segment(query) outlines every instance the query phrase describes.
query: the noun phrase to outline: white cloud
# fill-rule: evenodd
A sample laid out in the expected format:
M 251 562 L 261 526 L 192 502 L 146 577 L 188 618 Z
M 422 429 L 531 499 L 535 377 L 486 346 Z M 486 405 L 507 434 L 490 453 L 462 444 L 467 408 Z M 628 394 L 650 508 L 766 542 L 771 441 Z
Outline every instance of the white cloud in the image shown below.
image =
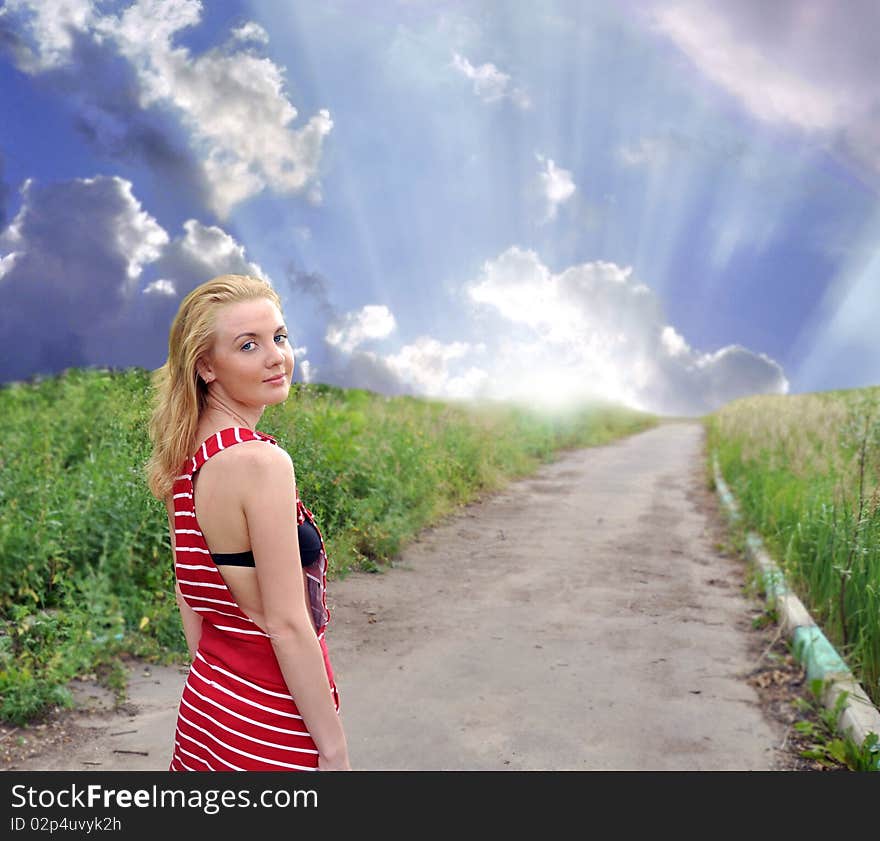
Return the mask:
M 325 336 L 326 343 L 349 355 L 357 347 L 367 340 L 385 338 L 396 328 L 396 321 L 390 310 L 385 305 L 367 305 L 355 312 L 346 313 L 339 321 L 328 326 Z
M 19 254 L 18 252 L 11 252 L 0 258 L 0 281 L 14 267 L 15 261 Z
M 310 362 L 306 357 L 308 349 L 306 346 L 298 346 L 293 348 L 294 364 L 295 362 L 294 378 L 297 378 L 304 383 L 310 383 L 312 375 L 312 367 Z
M 234 273 L 247 274 L 259 277 L 266 277 L 259 264 L 246 260 L 245 248 L 220 227 L 205 225 L 192 218 L 184 223 L 185 236 L 174 244 L 184 259 L 191 264 L 203 264 L 206 277 L 224 273 Z
M 183 223 L 183 234 L 174 238 L 165 248 L 155 267 L 164 280 L 154 282 L 160 284 L 171 283 L 181 297 L 197 285 L 221 274 L 241 274 L 264 278 L 271 283 L 271 279 L 258 263 L 248 260 L 244 246 L 220 227 L 207 225 L 190 218 Z M 167 287 L 157 287 L 151 292 L 166 291 Z
M 158 279 L 148 284 L 143 290 L 143 294 L 151 295 L 176 296 L 177 292 L 173 282 L 166 279 Z
M 497 398 L 546 403 L 595 398 L 612 400 L 662 413 L 703 414 L 734 398 L 752 393 L 788 391 L 788 384 L 779 365 L 764 355 L 733 345 L 708 354 L 692 349 L 673 326 L 666 324 L 660 304 L 649 288 L 634 279 L 630 268 L 607 262 L 594 262 L 571 266 L 556 275 L 535 254 L 515 247 L 485 263 L 480 277 L 465 286 L 466 296 L 498 317 L 493 329 L 483 328 L 490 346 L 488 355 L 493 361 L 484 391 Z
M 333 127 L 328 110 L 322 109 L 297 131 L 289 127 L 299 114 L 284 92 L 283 70 L 270 60 L 247 52 L 225 52 L 214 48 L 194 58 L 186 48 L 172 46 L 172 38 L 178 31 L 199 21 L 200 4 L 187 0 L 141 0 L 125 11 L 119 19 L 108 17 L 103 19 L 100 29 L 118 41 L 120 50 L 135 66 L 143 86 L 142 105 L 162 103 L 178 109 L 202 155 L 207 177 L 212 186 L 215 209 L 222 217 L 235 205 L 269 186 L 281 192 L 299 192 L 314 187 L 321 155 L 322 140 Z
M 435 395 L 456 396 L 456 392 L 463 392 L 470 383 L 479 384 L 486 373 L 472 367 L 463 376 L 453 377 L 450 372 L 450 362 L 466 357 L 475 348 L 470 343 L 457 341 L 450 343 L 443 343 L 429 336 L 421 336 L 414 342 L 404 346 L 396 353 L 385 357 L 385 361 L 403 383 L 413 387 L 419 393 Z
M 202 6 L 198 0 L 137 0 L 118 15 L 99 15 L 96 6 L 83 2 L 29 2 L 14 0 L 14 10 L 21 28 L 35 46 L 18 49 L 18 63 L 23 70 L 34 73 L 57 67 L 69 60 L 73 32 L 101 42 L 113 43 L 137 74 L 140 108 L 161 107 L 173 111 L 189 132 L 191 145 L 199 158 L 209 189 L 212 208 L 223 218 L 237 204 L 268 188 L 282 193 L 304 193 L 312 203 L 321 202 L 319 172 L 323 141 L 334 125 L 327 110 L 322 108 L 299 129 L 291 127 L 299 114 L 285 92 L 284 70 L 267 58 L 262 58 L 246 45 L 262 42 L 266 32 L 253 22 L 238 28 L 228 43 L 194 56 L 188 48 L 173 44 L 180 31 L 200 23 Z
M 690 353 L 691 349 L 681 335 L 671 326 L 668 325 L 662 328 L 660 340 L 662 348 L 671 357 L 676 357 L 683 356 Z
M 511 76 L 501 71 L 493 63 L 485 63 L 479 66 L 474 66 L 469 60 L 458 53 L 454 53 L 452 66 L 464 76 L 473 82 L 473 92 L 485 102 L 490 103 L 507 98 L 520 108 L 524 110 L 529 109 L 532 104 L 528 94 L 520 88 L 511 86 Z
M 556 218 L 558 208 L 572 197 L 576 189 L 571 172 L 556 166 L 555 162 L 551 159 L 546 159 L 541 155 L 536 155 L 537 160 L 543 164 L 542 170 L 539 174 L 543 199 L 546 204 L 546 211 L 545 221 L 550 221 Z
M 421 394 L 451 399 L 468 398 L 480 393 L 488 376 L 485 370 L 473 365 L 456 364 L 468 357 L 485 353 L 486 344 L 457 341 L 445 343 L 425 334 L 392 353 L 384 354 L 361 347 L 367 340 L 386 338 L 396 327 L 396 318 L 386 306 L 369 305 L 358 310 L 335 317 L 326 331 L 323 341 L 330 354 L 328 363 L 311 367 L 312 375 L 344 387 L 364 388 L 387 394 Z
M 127 275 L 129 279 L 134 280 L 140 277 L 144 265 L 158 259 L 169 240 L 167 232 L 142 208 L 132 192 L 132 183 L 113 175 L 111 179 L 124 202 L 126 209 L 125 218 L 120 220 L 115 230 L 116 244 L 119 251 L 128 255 Z M 90 185 L 104 179 L 103 177 L 81 179 L 82 184 Z
M 83 31 L 91 24 L 94 18 L 93 3 L 89 0 L 6 0 L 0 11 L 0 21 L 17 18 L 26 23 L 24 27 L 25 38 L 20 42 L 16 51 L 20 69 L 31 74 L 53 69 L 67 61 L 73 44 L 72 32 Z
M 709 78 L 732 92 L 759 118 L 775 122 L 789 122 L 808 130 L 828 129 L 839 120 L 846 105 L 847 92 L 835 92 L 816 85 L 780 62 L 751 39 L 742 39 L 734 21 L 721 7 L 712 8 L 703 3 L 683 3 L 659 8 L 656 12 L 656 25 L 676 43 Z
M 233 30 L 231 34 L 234 39 L 245 42 L 252 42 L 262 44 L 268 44 L 269 40 L 268 34 L 264 28 L 255 22 L 249 21 Z
M 591 399 L 616 402 L 663 414 L 701 415 L 733 399 L 755 393 L 786 393 L 789 386 L 780 366 L 767 356 L 733 344 L 708 353 L 693 349 L 666 319 L 654 293 L 634 277 L 631 268 L 600 261 L 569 266 L 559 273 L 552 272 L 534 251 L 512 247 L 483 265 L 481 273 L 458 290 L 456 302 L 472 304 L 472 323 L 462 320 L 462 337 L 445 342 L 426 334 L 386 355 L 359 347 L 367 333 L 385 337 L 394 318 L 387 310 L 369 319 L 363 310 L 347 314 L 324 339 L 335 358 L 320 373 L 324 380 L 347 386 L 369 388 L 384 393 L 413 393 L 445 399 L 493 399 L 519 402 L 529 406 L 561 406 Z M 385 325 L 368 331 L 366 324 Z
M 822 144 L 880 173 L 880 91 L 876 84 L 877 58 L 876 33 L 880 28 L 880 5 L 873 0 L 851 0 L 844 4 L 820 0 L 777 0 L 772 4 L 757 0 L 721 3 L 698 0 L 657 0 L 640 7 L 657 30 L 674 42 L 708 79 L 731 93 L 759 120 L 796 128 Z

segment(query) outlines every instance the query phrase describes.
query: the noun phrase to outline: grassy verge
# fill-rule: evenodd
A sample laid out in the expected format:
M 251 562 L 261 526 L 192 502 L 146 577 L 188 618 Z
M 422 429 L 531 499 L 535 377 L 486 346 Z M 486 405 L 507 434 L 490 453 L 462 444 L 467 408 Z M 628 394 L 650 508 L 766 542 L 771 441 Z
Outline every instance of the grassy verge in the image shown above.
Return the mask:
M 119 657 L 127 653 L 163 662 L 183 661 L 186 649 L 174 596 L 172 561 L 164 507 L 150 496 L 141 473 L 148 454 L 149 375 L 139 368 L 121 372 L 74 369 L 54 378 L 0 388 L 0 693 L 0 717 L 20 725 L 49 708 L 72 702 L 65 685 L 77 674 L 96 672 L 119 684 Z M 277 437 L 293 458 L 300 496 L 316 517 L 326 541 L 333 578 L 354 569 L 375 571 L 392 558 L 421 528 L 477 496 L 528 473 L 563 449 L 600 444 L 651 426 L 656 418 L 616 407 L 595 405 L 549 415 L 509 405 L 454 404 L 410 397 L 387 398 L 367 391 L 320 385 L 296 385 L 287 403 L 267 410 L 258 428 Z
M 706 419 L 709 449 L 717 451 L 722 472 L 741 506 L 745 527 L 757 531 L 782 569 L 787 580 L 852 669 L 875 704 L 880 702 L 880 388 L 801 395 L 756 397 L 735 401 Z

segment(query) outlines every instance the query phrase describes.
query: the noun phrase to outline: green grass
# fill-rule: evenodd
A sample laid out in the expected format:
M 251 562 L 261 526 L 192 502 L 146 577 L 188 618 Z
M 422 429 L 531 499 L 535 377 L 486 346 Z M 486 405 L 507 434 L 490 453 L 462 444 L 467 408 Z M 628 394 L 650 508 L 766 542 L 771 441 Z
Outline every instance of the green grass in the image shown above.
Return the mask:
M 164 505 L 149 496 L 142 469 L 150 451 L 146 427 L 150 404 L 149 373 L 143 370 L 111 371 L 72 369 L 57 377 L 0 387 L 0 709 L 0 717 L 20 725 L 48 708 L 72 703 L 65 686 L 74 675 L 97 671 L 118 682 L 120 656 L 132 654 L 163 662 L 182 662 L 187 653 L 174 594 L 173 567 Z M 258 428 L 275 436 L 293 458 L 300 496 L 317 518 L 327 545 L 331 578 L 355 569 L 374 571 L 386 564 L 425 526 L 472 499 L 532 471 L 564 449 L 594 445 L 647 428 L 658 419 L 614 406 L 596 405 L 547 414 L 506 404 L 467 405 L 410 397 L 387 398 L 367 391 L 320 385 L 295 385 L 286 404 L 266 410 Z
M 756 397 L 735 401 L 706 419 L 709 449 L 717 452 L 722 473 L 741 506 L 745 526 L 758 532 L 782 569 L 787 580 L 852 669 L 874 703 L 880 703 L 880 389 L 874 388 L 802 395 Z

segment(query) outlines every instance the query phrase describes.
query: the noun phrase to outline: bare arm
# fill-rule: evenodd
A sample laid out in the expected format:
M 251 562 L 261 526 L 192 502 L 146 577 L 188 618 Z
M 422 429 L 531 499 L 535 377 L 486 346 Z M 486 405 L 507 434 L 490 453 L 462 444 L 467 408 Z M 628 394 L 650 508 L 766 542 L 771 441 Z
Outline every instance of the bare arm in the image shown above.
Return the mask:
M 180 611 L 184 633 L 191 658 L 194 659 L 198 646 L 202 629 L 202 617 L 187 604 L 181 592 L 175 575 L 175 591 L 177 603 Z M 168 515 L 173 557 L 176 559 L 176 543 L 174 525 L 173 510 L 170 499 L 166 499 L 166 507 Z
M 315 632 L 304 590 L 299 551 L 296 517 L 295 480 L 293 466 L 288 453 L 276 447 L 261 447 L 252 451 L 252 459 L 242 483 L 243 504 L 248 526 L 267 630 L 283 676 L 319 752 L 319 767 L 323 770 L 346 770 L 350 768 L 346 741 L 341 722 L 336 711 L 320 645 Z

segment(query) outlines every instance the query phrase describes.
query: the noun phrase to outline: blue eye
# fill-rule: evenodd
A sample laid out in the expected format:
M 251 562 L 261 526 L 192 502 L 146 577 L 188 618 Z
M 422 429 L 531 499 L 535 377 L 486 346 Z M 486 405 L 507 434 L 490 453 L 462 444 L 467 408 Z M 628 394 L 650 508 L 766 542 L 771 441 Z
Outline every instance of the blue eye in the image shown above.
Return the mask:
M 248 352 L 249 346 L 254 344 L 254 341 L 249 341 L 241 346 L 240 350 Z M 286 334 L 278 334 L 275 336 L 276 344 L 278 339 L 280 339 L 284 342 L 286 342 L 288 338 Z

